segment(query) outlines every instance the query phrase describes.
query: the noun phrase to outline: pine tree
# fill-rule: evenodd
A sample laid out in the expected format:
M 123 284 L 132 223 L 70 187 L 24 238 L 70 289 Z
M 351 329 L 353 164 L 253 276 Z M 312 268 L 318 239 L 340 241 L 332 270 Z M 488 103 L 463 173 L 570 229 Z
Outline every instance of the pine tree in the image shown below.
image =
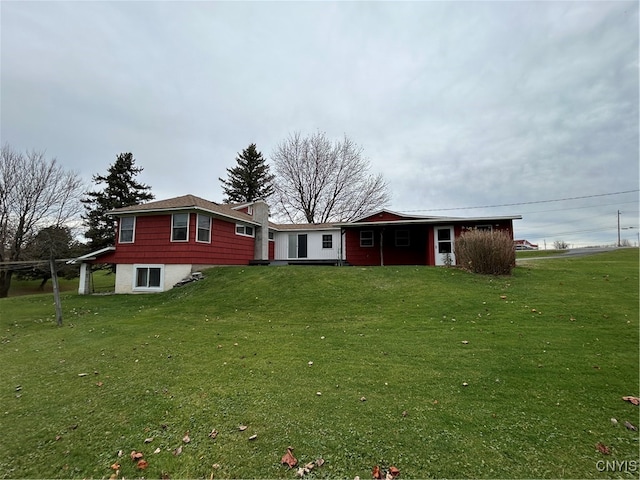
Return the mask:
M 228 176 L 226 180 L 219 178 L 222 183 L 223 192 L 226 196 L 223 202 L 250 202 L 260 199 L 265 199 L 273 193 L 274 189 L 273 184 L 274 176 L 270 172 L 269 166 L 266 162 L 261 152 L 257 151 L 256 146 L 253 142 L 236 157 L 237 166 L 232 168 L 227 168 Z
M 85 205 L 86 214 L 82 217 L 87 227 L 85 236 L 90 242 L 91 249 L 95 250 L 115 244 L 115 233 L 116 223 L 115 218 L 105 215 L 108 211 L 118 208 L 136 205 L 146 201 L 154 199 L 154 195 L 150 192 L 151 187 L 138 182 L 135 178 L 144 168 L 135 166 L 135 160 L 132 153 L 122 153 L 117 156 L 115 163 L 108 168 L 107 176 L 93 175 L 93 182 L 97 184 L 105 184 L 105 188 L 100 191 L 90 191 L 85 193 L 86 197 L 82 201 Z

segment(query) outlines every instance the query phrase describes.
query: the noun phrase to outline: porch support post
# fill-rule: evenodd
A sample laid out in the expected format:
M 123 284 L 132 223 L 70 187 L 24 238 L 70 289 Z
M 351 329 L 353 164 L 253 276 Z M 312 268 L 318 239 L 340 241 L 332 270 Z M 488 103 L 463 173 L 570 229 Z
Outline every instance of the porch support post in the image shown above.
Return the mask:
M 380 230 L 380 266 L 384 266 L 384 265 L 383 240 L 384 228 Z
M 84 262 L 80 264 L 80 273 L 78 294 L 82 295 L 86 295 L 90 294 L 90 270 L 91 264 Z

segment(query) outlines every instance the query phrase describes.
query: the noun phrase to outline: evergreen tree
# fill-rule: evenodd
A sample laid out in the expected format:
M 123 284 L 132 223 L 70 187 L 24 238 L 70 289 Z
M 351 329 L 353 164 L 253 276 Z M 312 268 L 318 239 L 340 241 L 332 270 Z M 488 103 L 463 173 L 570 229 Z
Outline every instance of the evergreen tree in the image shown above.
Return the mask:
M 261 152 L 257 151 L 256 146 L 253 142 L 236 157 L 237 166 L 233 168 L 227 168 L 228 176 L 227 180 L 219 178 L 222 183 L 223 192 L 226 196 L 223 202 L 250 202 L 260 199 L 265 199 L 273 193 L 274 189 L 273 185 L 274 175 L 270 174 L 269 166 L 266 162 Z
M 115 163 L 108 168 L 107 176 L 95 175 L 91 178 L 95 184 L 105 184 L 105 188 L 101 191 L 92 191 L 86 192 L 86 196 L 82 201 L 85 205 L 86 214 L 82 217 L 87 227 L 85 236 L 90 242 L 91 249 L 95 250 L 115 244 L 115 232 L 116 222 L 114 218 L 107 216 L 106 212 L 118 208 L 136 205 L 146 201 L 154 199 L 154 195 L 150 192 L 151 187 L 135 180 L 136 175 L 143 171 L 143 168 L 135 166 L 135 160 L 132 153 L 122 153 L 117 156 Z

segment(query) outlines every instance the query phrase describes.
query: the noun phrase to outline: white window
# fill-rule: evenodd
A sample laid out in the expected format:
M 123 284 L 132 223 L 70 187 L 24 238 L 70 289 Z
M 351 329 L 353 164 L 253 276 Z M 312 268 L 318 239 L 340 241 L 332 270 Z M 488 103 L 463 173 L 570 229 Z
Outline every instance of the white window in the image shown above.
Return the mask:
M 248 236 L 254 237 L 254 228 L 251 226 L 239 224 L 236 224 L 236 234 Z
M 197 235 L 196 239 L 198 242 L 211 243 L 211 217 L 204 215 L 197 214 Z
M 162 291 L 164 282 L 164 265 L 134 265 L 133 289 L 137 291 Z
M 360 231 L 360 246 L 363 247 L 373 247 L 374 245 L 374 232 L 370 230 L 365 230 L 367 231 Z
M 134 243 L 135 217 L 122 217 L 120 220 L 119 239 L 119 243 Z
M 180 213 L 178 214 L 172 214 L 172 232 L 171 241 L 177 242 L 180 241 L 188 241 L 188 229 L 189 213 Z
M 396 230 L 395 233 L 395 245 L 399 247 L 405 247 L 410 245 L 410 234 L 409 230 Z

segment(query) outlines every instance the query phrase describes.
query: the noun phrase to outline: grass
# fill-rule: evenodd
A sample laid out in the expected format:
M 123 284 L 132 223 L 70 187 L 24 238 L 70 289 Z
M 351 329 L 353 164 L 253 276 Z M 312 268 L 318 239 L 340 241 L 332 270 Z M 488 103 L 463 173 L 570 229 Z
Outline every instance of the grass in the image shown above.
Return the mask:
M 516 252 L 516 258 L 519 259 L 533 258 L 554 256 L 562 254 L 566 252 L 566 250 L 520 250 Z
M 23 280 L 13 276 L 9 293 L 10 297 L 39 294 L 52 294 L 53 288 L 51 280 L 48 280 L 42 289 L 39 287 L 41 280 Z M 115 288 L 115 275 L 107 270 L 98 270 L 92 273 L 93 291 L 97 293 L 106 292 L 113 292 Z M 77 292 L 78 288 L 78 278 L 70 279 L 59 277 L 60 292 Z
M 572 259 L 550 259 L 516 268 L 511 277 L 483 277 L 447 268 L 403 267 L 232 267 L 207 270 L 205 280 L 156 295 L 98 296 L 63 295 L 64 327 L 56 328 L 51 295 L 33 295 L 0 300 L 0 392 L 2 444 L 0 451 L 0 478 L 108 478 L 116 461 L 122 478 L 297 478 L 279 461 L 290 444 L 302 464 L 322 457 L 327 463 L 304 478 L 370 478 L 373 465 L 398 467 L 402 478 L 637 478 L 637 471 L 599 472 L 597 461 L 638 462 L 638 434 L 623 427 L 624 420 L 638 425 L 638 408 L 620 399 L 625 395 L 639 395 L 638 252 L 633 249 Z M 127 456 L 133 450 L 142 451 L 150 466 L 141 472 Z M 611 449 L 610 457 L 599 453 L 594 446 L 600 441 Z M 215 428 L 220 434 L 213 440 L 207 435 Z M 182 440 L 188 430 L 191 442 Z M 182 444 L 180 456 L 172 454 Z

